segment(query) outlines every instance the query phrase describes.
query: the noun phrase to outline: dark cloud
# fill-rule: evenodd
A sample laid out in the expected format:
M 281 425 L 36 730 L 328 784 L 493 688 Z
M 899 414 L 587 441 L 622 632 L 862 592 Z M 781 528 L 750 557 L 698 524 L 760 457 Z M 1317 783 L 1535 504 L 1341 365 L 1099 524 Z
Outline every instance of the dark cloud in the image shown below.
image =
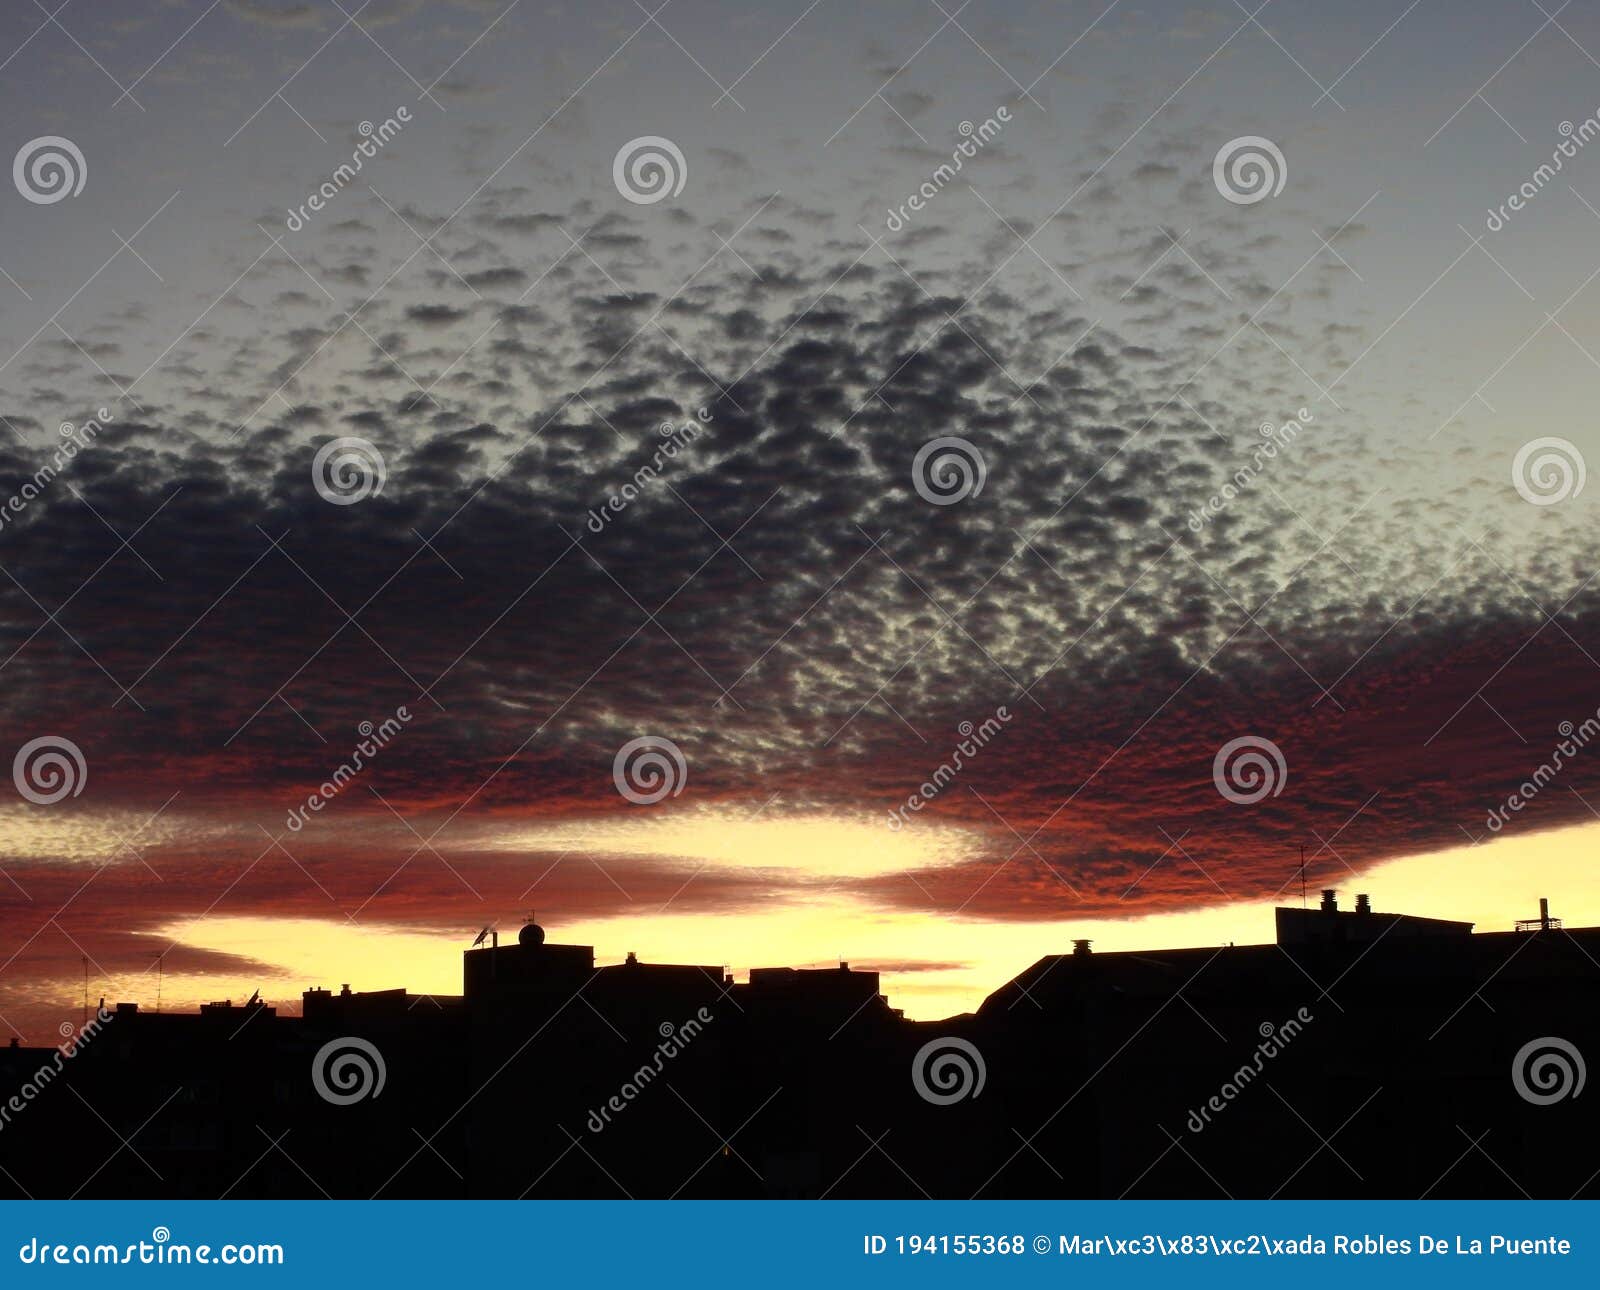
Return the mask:
M 798 274 L 794 289 L 721 271 L 682 298 L 694 328 L 675 339 L 655 296 L 596 290 L 593 273 L 494 321 L 495 344 L 434 349 L 422 330 L 465 320 L 469 307 L 424 301 L 376 308 L 316 393 L 229 438 L 174 431 L 162 410 L 114 426 L 8 524 L 3 633 L 6 728 L 71 736 L 94 765 L 92 808 L 140 808 L 181 790 L 184 814 L 281 830 L 286 809 L 322 781 L 367 723 L 407 706 L 413 719 L 362 792 L 337 803 L 339 827 L 387 825 L 390 807 L 431 828 L 465 809 L 439 846 L 470 849 L 491 821 L 598 819 L 616 810 L 611 754 L 638 733 L 669 733 L 694 766 L 692 810 L 764 801 L 881 822 L 951 756 L 962 724 L 1007 708 L 1005 730 L 908 828 L 954 825 L 982 841 L 968 862 L 845 884 L 873 900 L 1008 919 L 1145 912 L 1274 893 L 1308 839 L 1323 870 L 1456 844 L 1529 772 L 1531 751 L 1597 706 L 1591 597 L 1543 626 L 1487 554 L 1445 570 L 1418 609 L 1405 508 L 1381 507 L 1332 469 L 1350 441 L 1313 421 L 1276 467 L 1277 500 L 1261 489 L 1194 528 L 1190 520 L 1260 441 L 1254 420 L 1224 399 L 1152 402 L 1150 373 L 1172 359 L 1061 308 L 1029 309 L 1002 290 L 935 296 L 894 268 L 838 262 Z M 330 505 L 315 490 L 313 461 L 334 423 L 372 439 L 387 472 L 381 493 L 353 506 Z M 1211 780 L 1216 749 L 1243 733 L 1272 739 L 1290 769 L 1285 792 L 1249 808 L 1224 801 Z M 918 449 L 947 434 L 965 437 L 985 462 L 983 491 L 953 506 L 929 505 L 912 479 Z M 1311 480 L 1347 522 L 1334 549 L 1281 501 Z M 1512 585 L 1570 592 L 1570 564 L 1549 554 L 1522 562 Z M 1583 818 L 1579 799 L 1557 792 L 1515 826 L 1542 827 Z M 20 447 L 0 449 L 0 490 L 22 491 L 40 458 Z M 453 857 L 472 888 L 510 891 L 493 860 Z M 340 900 L 356 898 L 388 861 L 366 845 Z M 531 371 L 549 392 L 542 407 L 519 406 L 509 379 Z M 287 330 L 284 351 L 315 350 L 330 333 Z M 680 875 L 637 864 L 629 879 L 651 889 Z M 698 885 L 697 899 L 740 901 L 744 887 Z M 1600 762 L 1570 772 L 1577 793 L 1600 783 Z M 664 457 L 665 431 L 688 423 L 698 432 Z M 315 890 L 262 908 L 317 908 Z M 602 883 L 586 898 L 611 911 L 621 899 Z M 1180 280 L 1155 288 L 1168 301 L 1201 287 Z

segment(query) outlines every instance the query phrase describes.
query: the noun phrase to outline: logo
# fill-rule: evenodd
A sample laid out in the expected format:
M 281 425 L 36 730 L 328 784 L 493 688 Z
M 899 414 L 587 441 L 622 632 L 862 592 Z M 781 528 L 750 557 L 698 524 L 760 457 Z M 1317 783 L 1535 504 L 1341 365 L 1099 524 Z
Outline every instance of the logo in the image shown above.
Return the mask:
M 632 139 L 618 151 L 613 162 L 613 181 L 620 195 L 630 202 L 639 205 L 652 205 L 669 196 L 676 197 L 683 191 L 687 177 L 687 163 L 681 150 L 670 140 L 660 136 L 648 135 Z
M 1280 795 L 1287 778 L 1286 760 L 1280 748 L 1270 740 L 1262 737 L 1250 735 L 1231 740 L 1218 751 L 1213 761 L 1213 782 L 1219 793 L 1229 801 L 1243 805 L 1255 804 L 1267 797 Z
M 629 741 L 618 750 L 613 761 L 613 779 L 618 792 L 629 802 L 639 805 L 650 805 L 681 794 L 686 783 L 688 770 L 685 757 L 676 744 L 664 737 L 644 736 Z
M 38 805 L 51 805 L 69 796 L 78 797 L 86 784 L 87 770 L 84 755 L 75 743 L 63 737 L 46 735 L 29 741 L 16 753 L 13 764 L 13 780 L 20 794 L 29 801 Z
M 1586 1067 L 1580 1051 L 1567 1040 L 1552 1035 L 1528 1041 L 1516 1054 L 1512 1062 L 1512 1082 L 1519 1096 L 1532 1105 L 1548 1105 L 1581 1095 L 1586 1079 Z
M 912 463 L 912 478 L 916 493 L 926 501 L 934 505 L 947 506 L 979 495 L 985 484 L 987 472 L 985 459 L 977 447 L 964 438 L 948 436 L 932 439 L 919 449 Z
M 356 437 L 344 437 L 328 441 L 315 455 L 312 472 L 315 490 L 324 500 L 336 505 L 351 505 L 381 493 L 386 479 L 386 466 L 381 453 L 370 441 Z
M 1227 142 L 1216 154 L 1213 164 L 1213 180 L 1218 193 L 1235 205 L 1250 205 L 1281 193 L 1286 183 L 1287 169 L 1283 153 L 1272 141 L 1264 137 L 1251 135 L 1238 137 Z
M 1557 437 L 1543 437 L 1528 441 L 1516 454 L 1511 467 L 1511 480 L 1519 495 L 1530 504 L 1543 507 L 1557 504 L 1580 495 L 1586 481 L 1586 469 L 1584 459 L 1577 447 L 1568 440 Z
M 946 1036 L 932 1039 L 918 1051 L 912 1062 L 912 1082 L 919 1096 L 933 1105 L 950 1105 L 968 1098 L 976 1099 L 981 1093 L 986 1081 L 986 1066 L 980 1052 L 971 1042 L 959 1037 Z
M 69 196 L 75 197 L 83 191 L 86 181 L 87 165 L 82 152 L 71 140 L 58 136 L 50 135 L 36 138 L 25 144 L 15 155 L 13 166 L 13 179 L 18 192 L 31 203 L 42 205 L 54 204 Z
M 375 1098 L 381 1094 L 386 1080 L 386 1066 L 380 1051 L 367 1040 L 351 1035 L 330 1040 L 316 1053 L 312 1063 L 312 1082 L 319 1096 L 332 1105 L 350 1105 L 370 1097 Z

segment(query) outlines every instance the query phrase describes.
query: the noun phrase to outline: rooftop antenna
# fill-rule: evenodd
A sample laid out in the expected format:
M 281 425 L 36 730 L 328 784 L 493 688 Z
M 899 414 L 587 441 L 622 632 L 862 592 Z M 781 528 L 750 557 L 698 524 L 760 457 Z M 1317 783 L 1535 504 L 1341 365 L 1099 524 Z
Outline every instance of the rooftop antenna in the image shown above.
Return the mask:
M 1300 845 L 1300 874 L 1302 890 L 1302 910 L 1307 907 L 1306 873 L 1305 852 L 1303 841 Z
M 164 952 L 156 956 L 156 964 L 158 971 L 158 989 L 156 1005 L 156 1011 L 158 1015 L 161 1011 L 162 989 L 164 970 Z
M 88 1016 L 88 985 L 89 963 L 88 956 L 84 955 L 81 959 L 83 970 L 83 1025 L 87 1026 Z

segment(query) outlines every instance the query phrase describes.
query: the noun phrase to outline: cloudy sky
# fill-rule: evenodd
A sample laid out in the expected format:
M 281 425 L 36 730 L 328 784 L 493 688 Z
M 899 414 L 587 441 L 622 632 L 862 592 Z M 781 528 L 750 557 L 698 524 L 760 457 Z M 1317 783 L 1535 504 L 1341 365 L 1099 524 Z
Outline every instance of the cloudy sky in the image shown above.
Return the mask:
M 1116 947 L 1267 939 L 1274 900 L 1298 900 L 1300 846 L 1310 886 L 1371 890 L 1377 905 L 1507 926 L 1546 894 L 1572 923 L 1600 921 L 1599 828 L 1600 625 L 1592 416 L 1600 370 L 1600 16 L 1586 4 L 1189 4 L 652 0 L 563 6 L 493 0 L 73 0 L 0 12 L 0 108 L 13 175 L 0 200 L 0 732 L 0 1029 L 38 1039 L 92 995 L 174 1003 L 250 992 L 291 1004 L 312 983 L 452 991 L 470 934 L 537 911 L 555 938 L 666 961 L 869 965 L 913 1016 L 958 1012 L 1073 935 Z

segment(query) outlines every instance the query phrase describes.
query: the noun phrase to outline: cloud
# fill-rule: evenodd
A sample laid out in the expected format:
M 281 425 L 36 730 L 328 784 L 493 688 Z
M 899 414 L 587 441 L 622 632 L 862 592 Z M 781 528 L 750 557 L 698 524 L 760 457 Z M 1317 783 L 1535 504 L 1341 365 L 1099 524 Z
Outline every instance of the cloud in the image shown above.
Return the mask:
M 148 807 L 179 790 L 184 820 L 244 823 L 216 844 L 236 864 L 351 753 L 360 727 L 407 707 L 413 718 L 371 777 L 296 842 L 413 819 L 476 887 L 491 880 L 465 853 L 511 821 L 599 818 L 623 808 L 611 781 L 612 753 L 640 732 L 671 736 L 693 766 L 693 805 L 817 811 L 881 822 L 950 758 L 962 725 L 1006 707 L 1007 727 L 908 827 L 951 824 L 984 841 L 963 864 L 844 882 L 868 901 L 1010 919 L 1149 912 L 1279 890 L 1304 840 L 1322 865 L 1359 864 L 1454 843 L 1535 764 L 1531 753 L 1561 720 L 1582 720 L 1594 607 L 1584 598 L 1544 631 L 1492 560 L 1469 551 L 1407 618 L 1420 573 L 1396 553 L 1415 543 L 1415 517 L 1331 472 L 1346 442 L 1313 419 L 1270 470 L 1279 497 L 1317 489 L 1316 513 L 1347 516 L 1334 545 L 1258 491 L 1193 527 L 1194 515 L 1260 443 L 1257 408 L 1150 398 L 1172 356 L 1058 307 L 1028 309 L 1003 291 L 931 295 L 896 266 L 859 266 L 841 286 L 842 261 L 802 270 L 779 251 L 781 273 L 757 282 L 733 265 L 667 308 L 653 293 L 619 294 L 589 271 L 498 317 L 467 352 L 431 338 L 471 310 L 401 297 L 371 309 L 364 336 L 287 328 L 260 353 L 321 351 L 334 358 L 291 408 L 266 409 L 233 438 L 177 430 L 171 407 L 114 426 L 7 525 L 27 552 L 1 587 L 8 729 L 66 734 L 86 750 L 95 788 L 81 809 Z M 1285 792 L 1248 810 L 1224 800 L 1211 781 L 1212 755 L 1241 733 L 1273 739 L 1290 767 Z M 354 506 L 330 506 L 315 488 L 313 459 L 336 423 L 370 438 L 385 462 L 382 492 Z M 984 459 L 983 491 L 953 506 L 929 505 L 912 475 L 922 445 L 954 434 Z M 37 467 L 37 452 L 0 449 L 0 491 L 21 492 Z M 1530 556 L 1514 580 L 1543 594 L 1564 584 L 1559 561 Z M 1570 794 L 1549 794 L 1525 828 L 1582 818 Z M 1185 278 L 1151 286 L 1158 302 L 1204 288 Z M 1570 785 L 1582 793 L 1599 781 L 1580 760 Z M 382 878 L 368 839 L 361 881 Z
M 309 4 L 293 2 L 272 4 L 269 0 L 228 0 L 227 6 L 236 16 L 251 23 L 274 28 L 317 28 L 322 26 L 326 18 L 325 14 Z

